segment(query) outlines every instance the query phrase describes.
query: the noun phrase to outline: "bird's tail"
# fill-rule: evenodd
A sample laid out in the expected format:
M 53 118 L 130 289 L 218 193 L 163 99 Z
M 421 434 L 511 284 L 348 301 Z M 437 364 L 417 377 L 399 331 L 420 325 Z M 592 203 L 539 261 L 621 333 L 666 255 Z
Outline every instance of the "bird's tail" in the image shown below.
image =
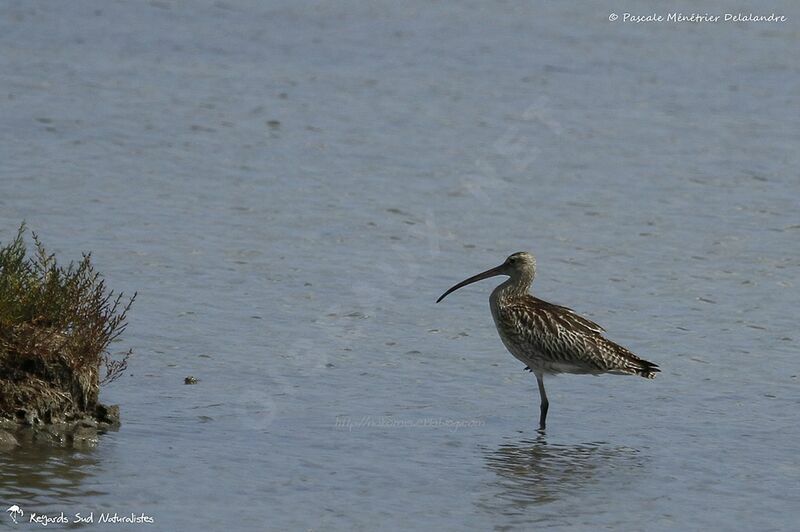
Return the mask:
M 636 374 L 645 378 L 651 379 L 655 378 L 657 373 L 661 371 L 658 366 L 658 365 L 641 359 L 642 368 L 637 370 Z
M 642 359 L 627 349 L 616 344 L 612 344 L 616 347 L 616 354 L 624 361 L 622 364 L 624 368 L 622 372 L 636 375 L 653 380 L 660 371 L 658 364 Z

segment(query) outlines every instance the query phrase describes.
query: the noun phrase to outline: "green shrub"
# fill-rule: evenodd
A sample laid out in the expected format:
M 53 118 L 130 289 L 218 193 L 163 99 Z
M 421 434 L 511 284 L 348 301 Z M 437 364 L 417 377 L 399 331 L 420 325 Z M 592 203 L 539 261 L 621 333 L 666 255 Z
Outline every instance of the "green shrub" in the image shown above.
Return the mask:
M 126 328 L 126 316 L 136 295 L 124 303 L 122 293 L 115 296 L 92 266 L 90 254 L 84 254 L 80 261 L 64 267 L 58 264 L 54 256 L 47 253 L 36 234 L 32 235 L 36 251 L 29 258 L 24 239 L 25 227 L 23 223 L 12 243 L 0 247 L 0 415 L 19 415 L 20 411 L 32 412 L 42 421 L 93 411 L 97 405 L 99 386 L 114 380 L 125 372 L 131 350 L 116 358 L 109 353 L 109 346 Z

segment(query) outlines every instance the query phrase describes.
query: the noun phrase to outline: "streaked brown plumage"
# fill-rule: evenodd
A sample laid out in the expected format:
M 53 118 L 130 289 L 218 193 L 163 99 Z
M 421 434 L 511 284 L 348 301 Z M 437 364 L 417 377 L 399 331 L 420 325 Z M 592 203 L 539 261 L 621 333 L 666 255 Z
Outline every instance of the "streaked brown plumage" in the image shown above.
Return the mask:
M 535 259 L 530 253 L 520 252 L 510 255 L 502 265 L 467 279 L 449 289 L 438 299 L 437 303 L 450 293 L 466 285 L 497 275 L 506 275 L 510 278 L 494 289 L 490 297 L 490 307 L 500 338 L 510 353 L 525 364 L 526 368 L 536 375 L 541 399 L 540 428 L 544 429 L 549 402 L 544 389 L 543 378 L 545 374 L 571 373 L 576 374 L 600 374 L 604 373 L 638 375 L 652 380 L 659 370 L 657 365 L 640 358 L 630 351 L 603 336 L 604 329 L 595 323 L 577 314 L 569 308 L 547 302 L 532 296 L 528 293 L 537 269 Z

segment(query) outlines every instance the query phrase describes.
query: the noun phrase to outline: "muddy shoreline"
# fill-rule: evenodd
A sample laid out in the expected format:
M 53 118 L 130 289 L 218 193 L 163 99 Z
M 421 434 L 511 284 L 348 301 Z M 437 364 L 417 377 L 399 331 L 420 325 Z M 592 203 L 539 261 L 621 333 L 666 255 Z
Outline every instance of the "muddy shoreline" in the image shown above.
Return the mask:
M 32 416 L 23 411 L 18 411 L 16 419 L 6 417 L 0 418 L 0 451 L 8 451 L 21 445 L 36 444 L 45 444 L 60 447 L 81 447 L 92 446 L 97 443 L 99 435 L 109 431 L 117 431 L 120 425 L 120 413 L 118 404 L 109 406 L 98 404 L 94 413 L 79 413 L 45 423 L 37 421 L 31 421 Z

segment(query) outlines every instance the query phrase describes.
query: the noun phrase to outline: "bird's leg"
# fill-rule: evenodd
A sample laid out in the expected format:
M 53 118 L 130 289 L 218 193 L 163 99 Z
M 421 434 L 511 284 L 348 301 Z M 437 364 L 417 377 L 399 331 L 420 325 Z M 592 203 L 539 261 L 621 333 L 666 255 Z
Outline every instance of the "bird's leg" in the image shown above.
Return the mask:
M 539 430 L 545 430 L 547 411 L 548 413 L 549 403 L 545 390 L 542 375 L 536 374 L 537 380 L 540 396 L 541 401 L 540 406 L 540 411 Z

